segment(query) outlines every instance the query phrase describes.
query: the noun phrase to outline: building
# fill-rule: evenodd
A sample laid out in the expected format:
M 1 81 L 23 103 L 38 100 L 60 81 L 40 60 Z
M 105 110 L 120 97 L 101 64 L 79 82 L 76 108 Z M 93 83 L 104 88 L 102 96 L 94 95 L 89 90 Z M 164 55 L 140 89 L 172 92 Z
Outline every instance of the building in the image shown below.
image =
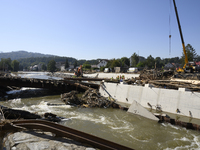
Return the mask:
M 109 60 L 103 59 L 102 61 L 101 59 L 97 65 L 98 68 L 105 67 L 107 65 L 108 61 Z
M 74 69 L 74 65 L 69 65 L 68 69 L 67 67 L 66 70 L 70 71 L 70 70 Z
M 65 71 L 65 65 L 61 65 L 60 68 L 61 71 Z
M 166 70 L 170 69 L 175 70 L 180 67 L 180 64 L 176 63 L 167 63 L 164 67 L 164 69 L 168 69 Z

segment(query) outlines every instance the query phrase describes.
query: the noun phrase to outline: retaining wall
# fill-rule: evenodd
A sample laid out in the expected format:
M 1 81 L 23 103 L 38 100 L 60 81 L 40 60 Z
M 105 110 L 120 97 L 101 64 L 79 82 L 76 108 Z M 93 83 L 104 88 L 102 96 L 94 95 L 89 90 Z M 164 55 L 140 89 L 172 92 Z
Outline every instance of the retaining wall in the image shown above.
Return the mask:
M 144 87 L 142 86 L 138 86 L 123 84 L 118 84 L 108 83 L 104 82 L 99 91 L 100 91 L 101 95 L 106 97 L 110 95 L 115 99 L 120 102 L 126 103 L 128 104 L 132 104 L 133 100 L 134 100 L 141 104 L 143 107 L 150 108 L 150 106 L 151 105 L 153 109 L 159 108 L 160 107 L 163 111 L 171 113 L 195 118 L 200 119 L 200 93 L 196 92 L 190 92 L 183 88 L 181 88 L 178 90 L 165 89 L 155 88 L 148 84 L 147 83 Z M 148 103 L 150 104 L 149 106 Z

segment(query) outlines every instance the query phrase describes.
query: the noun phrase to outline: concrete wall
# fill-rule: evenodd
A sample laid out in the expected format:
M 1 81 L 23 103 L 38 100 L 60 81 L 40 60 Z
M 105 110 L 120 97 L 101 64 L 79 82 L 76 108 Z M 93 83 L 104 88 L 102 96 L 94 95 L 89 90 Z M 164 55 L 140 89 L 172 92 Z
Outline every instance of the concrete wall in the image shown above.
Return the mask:
M 192 115 L 193 119 L 194 118 L 200 119 L 200 93 L 196 92 L 185 91 L 185 89 L 174 90 L 166 89 L 155 88 L 148 85 L 145 85 L 145 87 L 122 84 L 104 83 L 104 84 L 100 89 L 100 91 L 101 95 L 107 97 L 108 93 L 114 98 L 118 101 L 121 102 L 125 103 L 132 104 L 133 100 L 134 100 L 141 104 L 143 107 L 150 108 L 149 104 L 148 103 L 154 107 L 151 108 L 156 109 L 157 106 L 160 106 L 162 110 L 163 111 L 190 117 Z M 181 112 L 177 113 L 177 108 Z

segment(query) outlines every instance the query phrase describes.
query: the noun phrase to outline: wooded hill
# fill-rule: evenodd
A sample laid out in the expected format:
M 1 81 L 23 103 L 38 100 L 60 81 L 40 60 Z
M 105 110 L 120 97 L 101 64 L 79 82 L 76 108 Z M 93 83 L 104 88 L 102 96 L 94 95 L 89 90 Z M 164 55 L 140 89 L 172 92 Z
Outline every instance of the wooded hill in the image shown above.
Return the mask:
M 14 51 L 10 52 L 4 53 L 2 51 L 0 54 L 0 59 L 3 58 L 11 58 L 11 60 L 17 60 L 21 58 L 25 58 L 38 57 L 52 57 L 55 55 L 50 55 L 38 53 L 34 53 L 25 51 Z
M 66 62 L 66 58 L 68 61 L 68 63 L 73 65 L 76 62 L 77 65 L 81 65 L 87 61 L 88 62 L 92 65 L 94 64 L 95 66 L 99 61 L 101 59 L 91 60 L 84 60 L 86 59 L 78 60 L 77 59 L 70 57 L 62 57 L 54 55 L 50 55 L 38 53 L 34 53 L 25 51 L 14 51 L 16 52 L 0 53 L 0 59 L 3 58 L 10 58 L 11 60 L 15 60 L 19 61 L 20 65 L 20 68 L 26 68 L 34 65 L 43 64 L 47 65 L 50 60 L 55 60 L 57 62 Z

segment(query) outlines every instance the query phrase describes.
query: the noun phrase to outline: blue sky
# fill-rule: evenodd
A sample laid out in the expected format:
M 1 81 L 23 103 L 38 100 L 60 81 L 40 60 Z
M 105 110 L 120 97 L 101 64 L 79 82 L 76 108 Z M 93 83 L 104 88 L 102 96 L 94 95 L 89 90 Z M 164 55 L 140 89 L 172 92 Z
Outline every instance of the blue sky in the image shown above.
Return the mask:
M 7 52 L 23 50 L 30 52 L 37 52 L 45 54 L 51 54 L 60 56 L 73 57 L 77 59 L 94 59 L 101 58 L 108 59 L 125 57 L 129 57 L 135 52 L 141 56 L 147 57 L 150 55 L 163 58 L 180 57 L 182 54 L 182 45 L 172 0 L 0 0 L 0 52 Z M 198 54 L 200 54 L 200 0 L 176 0 L 177 7 L 181 24 L 185 45 L 191 44 Z M 171 29 L 171 54 L 169 51 L 169 33 Z M 169 14 L 171 19 L 169 24 Z

